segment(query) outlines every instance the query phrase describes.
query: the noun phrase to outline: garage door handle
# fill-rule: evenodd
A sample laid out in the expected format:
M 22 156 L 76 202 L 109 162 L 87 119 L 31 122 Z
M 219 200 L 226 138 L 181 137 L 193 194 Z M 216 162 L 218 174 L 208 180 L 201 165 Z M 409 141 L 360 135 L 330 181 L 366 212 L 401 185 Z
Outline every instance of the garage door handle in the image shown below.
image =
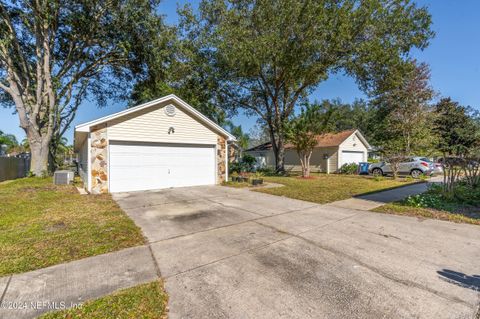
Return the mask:
M 170 174 L 170 169 L 168 169 L 168 174 Z

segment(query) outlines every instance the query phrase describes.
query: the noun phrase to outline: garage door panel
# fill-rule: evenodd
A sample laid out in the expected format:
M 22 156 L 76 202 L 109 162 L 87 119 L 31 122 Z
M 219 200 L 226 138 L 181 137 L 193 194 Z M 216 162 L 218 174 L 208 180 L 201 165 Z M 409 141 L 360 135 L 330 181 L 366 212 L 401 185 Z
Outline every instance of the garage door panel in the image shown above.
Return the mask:
M 145 190 L 158 189 L 172 187 L 190 186 L 215 184 L 215 147 L 211 145 L 191 145 L 123 142 L 111 142 L 109 158 L 110 166 L 110 191 L 115 192 Z
M 341 158 L 341 165 L 339 166 L 345 165 L 343 164 L 357 163 L 364 161 L 364 153 L 360 151 L 342 151 Z

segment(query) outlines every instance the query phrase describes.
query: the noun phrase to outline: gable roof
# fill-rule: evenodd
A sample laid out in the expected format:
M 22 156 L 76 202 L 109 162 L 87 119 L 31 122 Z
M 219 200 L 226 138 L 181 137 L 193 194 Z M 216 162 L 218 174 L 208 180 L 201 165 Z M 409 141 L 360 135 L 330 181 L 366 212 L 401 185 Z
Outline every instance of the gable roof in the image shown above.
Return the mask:
M 328 133 L 316 136 L 317 142 L 317 147 L 337 147 L 339 146 L 352 135 L 356 133 L 360 139 L 365 145 L 369 150 L 371 147 L 359 130 L 355 129 L 347 130 L 336 133 Z M 246 151 L 262 151 L 271 150 L 272 146 L 271 141 L 263 144 L 253 147 Z M 294 145 L 290 143 L 285 144 L 285 148 L 288 149 L 294 148 Z
M 317 146 L 326 147 L 331 147 L 338 146 L 341 144 L 353 134 L 354 134 L 356 130 L 347 130 L 336 133 L 328 133 L 316 136 L 317 142 Z
M 223 128 L 221 126 L 214 122 L 174 94 L 171 94 L 155 100 L 141 104 L 137 106 L 100 118 L 99 119 L 84 123 L 75 126 L 75 132 L 89 132 L 91 127 L 100 124 L 113 120 L 138 111 L 157 106 L 160 103 L 174 101 L 192 115 L 211 129 L 227 137 L 231 141 L 236 141 L 236 138 L 230 133 Z

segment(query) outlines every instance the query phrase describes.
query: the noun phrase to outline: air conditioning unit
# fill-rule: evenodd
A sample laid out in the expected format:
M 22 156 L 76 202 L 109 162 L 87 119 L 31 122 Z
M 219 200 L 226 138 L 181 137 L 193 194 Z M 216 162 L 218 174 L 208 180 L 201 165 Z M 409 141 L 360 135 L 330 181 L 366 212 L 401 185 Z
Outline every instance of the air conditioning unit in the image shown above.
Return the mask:
M 74 179 L 74 173 L 73 171 L 65 170 L 54 171 L 54 184 L 57 185 L 66 185 L 72 183 Z

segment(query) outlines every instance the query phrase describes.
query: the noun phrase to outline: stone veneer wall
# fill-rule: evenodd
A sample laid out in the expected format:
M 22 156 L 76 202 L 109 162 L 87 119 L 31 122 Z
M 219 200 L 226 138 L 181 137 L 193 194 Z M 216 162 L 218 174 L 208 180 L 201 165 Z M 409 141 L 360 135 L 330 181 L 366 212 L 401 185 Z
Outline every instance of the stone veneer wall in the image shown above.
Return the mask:
M 225 181 L 226 175 L 226 141 L 223 137 L 219 136 L 218 135 L 217 142 L 217 164 L 218 168 L 217 179 L 217 183 L 221 183 Z
M 108 193 L 108 165 L 107 161 L 108 157 L 108 145 L 107 130 L 105 126 L 94 128 L 91 133 L 91 143 L 90 147 L 91 155 L 91 191 L 92 194 L 99 194 Z

